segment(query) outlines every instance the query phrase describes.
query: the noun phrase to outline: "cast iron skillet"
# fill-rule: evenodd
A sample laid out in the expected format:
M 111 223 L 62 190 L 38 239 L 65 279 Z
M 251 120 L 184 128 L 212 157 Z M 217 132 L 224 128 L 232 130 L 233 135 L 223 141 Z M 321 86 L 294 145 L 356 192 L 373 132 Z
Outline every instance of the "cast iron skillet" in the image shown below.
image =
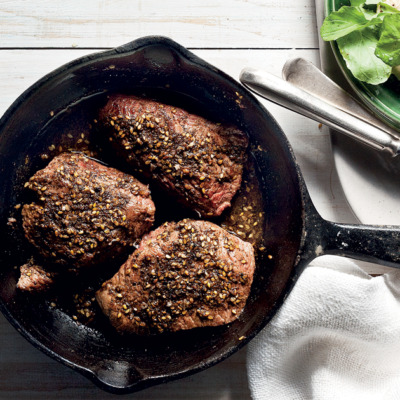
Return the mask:
M 88 377 L 103 389 L 117 393 L 133 392 L 155 384 L 182 377 L 207 368 L 224 359 L 243 346 L 263 328 L 277 311 L 306 265 L 317 256 L 331 254 L 351 257 L 399 268 L 399 229 L 392 227 L 352 226 L 327 222 L 318 215 L 310 199 L 287 139 L 273 118 L 248 91 L 227 75 L 197 57 L 170 39 L 161 37 L 145 37 L 113 50 L 84 57 L 65 65 L 42 78 L 15 101 L 0 121 L 0 210 L 1 214 L 0 275 L 0 307 L 5 316 L 32 344 L 52 357 Z M 257 154 L 257 162 L 262 178 L 262 189 L 267 213 L 265 241 L 271 258 L 259 263 L 251 294 L 244 312 L 237 321 L 227 326 L 201 329 L 149 338 L 123 338 L 106 329 L 89 328 L 76 322 L 67 314 L 45 302 L 30 300 L 18 293 L 15 288 L 18 272 L 15 267 L 25 262 L 29 251 L 18 229 L 19 218 L 14 206 L 21 201 L 23 184 L 36 170 L 49 163 L 39 155 L 49 153 L 48 148 L 70 132 L 89 130 L 100 100 L 109 92 L 121 92 L 143 94 L 178 104 L 214 120 L 234 122 L 265 149 Z

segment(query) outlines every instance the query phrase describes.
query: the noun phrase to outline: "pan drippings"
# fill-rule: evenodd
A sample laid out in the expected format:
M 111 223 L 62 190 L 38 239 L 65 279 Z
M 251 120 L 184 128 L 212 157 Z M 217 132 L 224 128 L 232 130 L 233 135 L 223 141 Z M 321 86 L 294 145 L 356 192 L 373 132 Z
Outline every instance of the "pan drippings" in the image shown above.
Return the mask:
M 35 172 L 34 164 L 41 167 L 59 154 L 69 151 L 83 153 L 105 164 L 129 173 L 131 169 L 122 160 L 115 160 L 113 153 L 98 136 L 93 127 L 97 109 L 104 100 L 82 102 L 75 105 L 68 112 L 60 114 L 46 127 L 46 131 L 60 132 L 53 140 L 38 152 L 37 160 L 29 160 L 29 173 Z M 232 207 L 228 209 L 220 216 L 211 220 L 233 234 L 253 245 L 257 261 L 266 256 L 267 250 L 264 243 L 265 217 L 265 206 L 260 188 L 256 159 L 253 155 L 258 151 L 258 147 L 254 143 L 250 143 L 247 160 L 244 166 L 242 184 L 232 201 Z M 70 316 L 74 321 L 100 329 L 106 321 L 99 311 L 95 298 L 95 293 L 103 282 L 114 274 L 124 260 L 118 259 L 110 262 L 107 268 L 101 268 L 97 274 L 83 274 L 78 278 L 66 277 L 62 285 L 56 285 L 53 289 L 46 293 L 36 297 L 34 301 L 44 302 L 52 309 L 58 309 Z M 178 221 L 184 218 L 199 218 L 196 213 L 177 204 L 174 199 L 166 198 L 165 194 L 157 188 L 153 188 L 150 179 L 144 183 L 149 183 L 153 199 L 156 206 L 156 219 L 154 229 L 167 221 Z M 38 264 L 48 261 L 31 249 L 29 255 L 38 260 Z M 19 205 L 30 201 L 29 193 L 23 192 Z M 15 209 L 16 223 L 19 223 L 18 210 Z

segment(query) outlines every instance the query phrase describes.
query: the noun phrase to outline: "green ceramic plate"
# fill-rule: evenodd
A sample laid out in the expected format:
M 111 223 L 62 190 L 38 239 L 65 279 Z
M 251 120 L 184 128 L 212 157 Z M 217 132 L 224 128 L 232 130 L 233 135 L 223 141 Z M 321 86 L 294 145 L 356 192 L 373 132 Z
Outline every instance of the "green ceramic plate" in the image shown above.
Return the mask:
M 400 131 L 400 83 L 396 78 L 392 77 L 389 81 L 384 84 L 378 85 L 371 85 L 358 81 L 346 67 L 345 62 L 342 57 L 335 42 L 331 42 L 332 50 L 341 69 L 353 90 L 363 103 L 378 117 L 396 129 Z M 336 11 L 343 5 L 350 5 L 350 1 L 340 0 L 325 0 L 325 15 L 329 15 L 331 12 Z

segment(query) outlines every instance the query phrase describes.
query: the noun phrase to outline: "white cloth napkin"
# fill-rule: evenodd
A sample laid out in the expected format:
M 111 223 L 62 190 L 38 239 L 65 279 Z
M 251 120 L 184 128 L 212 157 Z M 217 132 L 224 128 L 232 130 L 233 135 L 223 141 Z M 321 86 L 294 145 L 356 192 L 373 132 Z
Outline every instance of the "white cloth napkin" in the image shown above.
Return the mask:
M 350 260 L 331 256 L 324 256 L 310 264 L 300 277 L 293 290 L 277 314 L 270 323 L 248 346 L 247 359 L 248 378 L 252 397 L 256 400 L 266 399 L 271 400 L 327 400 L 331 399 L 354 400 L 400 399 L 400 270 L 394 270 L 382 276 L 372 277 L 365 273 Z

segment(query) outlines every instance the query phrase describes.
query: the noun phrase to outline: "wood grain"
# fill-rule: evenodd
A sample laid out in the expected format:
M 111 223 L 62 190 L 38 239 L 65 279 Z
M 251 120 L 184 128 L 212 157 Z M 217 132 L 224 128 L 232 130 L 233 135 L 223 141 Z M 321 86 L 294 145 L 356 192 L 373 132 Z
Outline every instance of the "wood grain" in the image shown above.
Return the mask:
M 98 388 L 86 378 L 53 360 L 36 349 L 14 330 L 15 329 L 0 315 L 0 400 L 7 400 L 42 400 L 46 399 L 69 400 L 87 399 L 106 400 L 117 397 Z M 160 399 L 182 400 L 190 398 L 196 400 L 207 398 L 211 400 L 217 399 L 245 400 L 250 399 L 245 364 L 246 351 L 242 350 L 227 360 L 208 370 L 174 382 L 157 386 L 141 392 L 125 396 L 124 398 L 139 400 L 151 399 L 156 400 Z
M 86 47 L 97 48 L 114 47 L 128 42 L 141 36 L 154 35 L 168 36 L 187 47 L 206 48 L 317 48 L 315 12 L 314 2 L 309 0 L 286 1 L 282 0 L 204 0 L 200 1 L 172 0 L 164 3 L 159 0 L 140 0 L 128 1 L 122 0 L 48 1 L 33 2 L 19 1 L 0 1 L 0 48 L 35 47 Z
M 165 35 L 192 49 L 198 55 L 237 79 L 243 66 L 259 67 L 279 76 L 284 62 L 289 58 L 302 56 L 319 65 L 314 0 L 301 0 L 295 1 L 273 0 L 172 0 L 164 3 L 159 0 L 93 0 L 79 1 L 43 0 L 38 2 L 0 0 L 0 113 L 0 117 L 19 95 L 42 76 L 65 63 L 94 51 L 117 46 L 146 35 Z M 31 345 L 0 314 L 0 399 L 38 400 L 89 399 L 110 399 L 116 397 L 102 391 L 81 375 L 49 358 Z M 336 175 L 330 149 L 330 140 L 327 129 L 312 121 L 261 99 L 262 104 L 271 112 L 288 137 L 316 207 L 323 217 L 336 221 L 354 222 Z M 246 369 L 246 348 L 221 363 L 196 375 L 124 397 L 130 399 L 177 399 L 250 400 Z M 374 273 L 386 272 L 384 268 L 365 264 L 367 271 Z

